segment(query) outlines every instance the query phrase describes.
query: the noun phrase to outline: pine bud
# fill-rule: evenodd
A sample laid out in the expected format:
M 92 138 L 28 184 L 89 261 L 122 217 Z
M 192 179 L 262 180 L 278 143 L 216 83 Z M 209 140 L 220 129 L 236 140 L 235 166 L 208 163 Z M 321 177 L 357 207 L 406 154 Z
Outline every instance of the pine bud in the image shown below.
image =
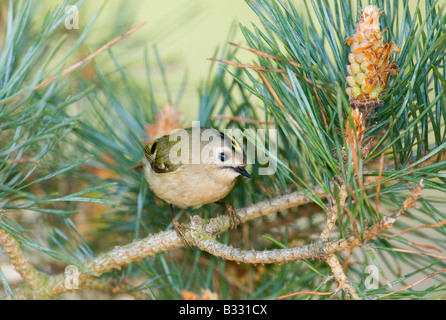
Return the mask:
M 373 109 L 380 103 L 379 98 L 382 91 L 386 86 L 389 79 L 390 75 L 396 75 L 399 69 L 396 65 L 395 61 L 390 61 L 390 56 L 393 51 L 400 52 L 400 48 L 393 42 L 388 43 L 383 40 L 383 31 L 380 30 L 380 25 L 379 21 L 382 11 L 377 7 L 373 5 L 369 5 L 360 14 L 360 20 L 356 28 L 356 33 L 344 41 L 351 47 L 351 53 L 347 56 L 351 66 L 347 67 L 349 75 L 346 79 L 347 83 L 352 89 L 347 91 L 350 98 L 350 105 L 358 107 L 364 107 Z M 357 92 L 355 88 L 360 89 L 360 95 L 352 94 Z M 351 76 L 355 76 L 354 80 Z

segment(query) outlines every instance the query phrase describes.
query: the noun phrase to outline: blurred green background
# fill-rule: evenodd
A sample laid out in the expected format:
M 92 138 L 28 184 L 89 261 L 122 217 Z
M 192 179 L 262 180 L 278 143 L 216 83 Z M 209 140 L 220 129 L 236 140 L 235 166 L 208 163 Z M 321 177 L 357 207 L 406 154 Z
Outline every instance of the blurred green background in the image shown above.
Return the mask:
M 174 92 L 186 84 L 181 106 L 177 106 L 186 120 L 193 120 L 198 104 L 197 86 L 205 79 L 212 62 L 207 59 L 216 56 L 216 50 L 226 46 L 228 41 L 242 42 L 243 36 L 239 30 L 239 24 L 250 25 L 252 21 L 256 21 L 256 15 L 243 0 L 210 1 L 206 0 L 167 0 L 163 1 L 153 0 L 107 1 L 86 0 L 79 8 L 79 30 L 66 30 L 67 36 L 76 42 L 76 35 L 80 34 L 98 12 L 98 18 L 86 40 L 85 44 L 91 52 L 101 47 L 107 41 L 141 23 L 147 21 L 146 25 L 134 34 L 121 41 L 112 48 L 118 58 L 127 60 L 119 60 L 125 70 L 134 77 L 140 76 L 143 82 L 145 78 L 143 48 L 157 49 L 164 65 L 168 79 L 169 88 Z M 43 16 L 51 8 L 60 5 L 61 1 L 53 0 L 44 0 L 39 2 L 39 8 L 42 12 L 38 16 Z M 163 93 L 164 87 L 160 77 L 154 77 L 154 85 L 159 87 Z M 238 57 L 243 58 L 247 53 L 239 52 Z M 101 60 L 101 66 L 107 63 L 108 58 Z M 157 65 L 155 58 L 152 54 L 153 65 Z M 39 18 L 34 25 L 39 26 Z M 111 63 L 109 69 L 115 69 Z M 77 58 L 82 59 L 81 53 Z

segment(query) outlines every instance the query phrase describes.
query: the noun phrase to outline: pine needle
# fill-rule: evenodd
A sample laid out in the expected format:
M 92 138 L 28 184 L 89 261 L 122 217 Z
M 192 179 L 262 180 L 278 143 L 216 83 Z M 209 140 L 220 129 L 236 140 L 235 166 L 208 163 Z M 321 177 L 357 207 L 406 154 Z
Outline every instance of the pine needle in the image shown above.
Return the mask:
M 334 293 L 332 292 L 323 292 L 305 291 L 298 291 L 300 292 L 296 292 L 280 296 L 274 299 L 277 300 L 281 300 L 290 297 L 298 295 L 315 295 L 319 296 L 326 295 L 331 295 Z
M 420 283 L 429 279 L 441 273 L 446 271 L 446 267 L 445 269 L 440 270 L 432 273 L 410 284 L 404 287 L 394 291 L 380 296 L 380 298 L 386 297 L 394 294 L 408 289 L 415 286 Z

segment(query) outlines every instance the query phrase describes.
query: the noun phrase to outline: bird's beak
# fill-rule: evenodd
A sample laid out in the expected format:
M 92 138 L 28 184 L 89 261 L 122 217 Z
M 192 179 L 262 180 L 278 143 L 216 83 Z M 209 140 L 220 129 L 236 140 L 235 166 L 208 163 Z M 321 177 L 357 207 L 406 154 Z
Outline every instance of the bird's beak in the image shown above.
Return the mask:
M 237 167 L 233 168 L 234 170 L 242 175 L 243 175 L 248 178 L 252 178 L 250 174 L 246 171 L 244 167 Z

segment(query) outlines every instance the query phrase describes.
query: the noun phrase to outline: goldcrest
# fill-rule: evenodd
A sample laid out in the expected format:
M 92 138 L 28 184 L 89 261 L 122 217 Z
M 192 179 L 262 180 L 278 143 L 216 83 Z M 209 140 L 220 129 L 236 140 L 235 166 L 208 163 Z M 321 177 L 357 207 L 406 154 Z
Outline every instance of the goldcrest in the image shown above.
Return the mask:
M 238 176 L 242 175 L 251 178 L 245 168 L 245 154 L 239 143 L 232 137 L 212 128 L 197 127 L 178 130 L 168 135 L 161 137 L 145 146 L 143 159 L 141 164 L 149 187 L 156 196 L 164 200 L 170 204 L 174 227 L 181 238 L 189 245 L 180 229 L 180 224 L 174 219 L 172 205 L 182 208 L 192 207 L 197 208 L 203 205 L 215 202 L 226 207 L 231 219 L 231 226 L 235 225 L 234 220 L 239 216 L 234 216 L 235 212 L 232 207 L 219 201 L 227 196 L 234 186 Z

